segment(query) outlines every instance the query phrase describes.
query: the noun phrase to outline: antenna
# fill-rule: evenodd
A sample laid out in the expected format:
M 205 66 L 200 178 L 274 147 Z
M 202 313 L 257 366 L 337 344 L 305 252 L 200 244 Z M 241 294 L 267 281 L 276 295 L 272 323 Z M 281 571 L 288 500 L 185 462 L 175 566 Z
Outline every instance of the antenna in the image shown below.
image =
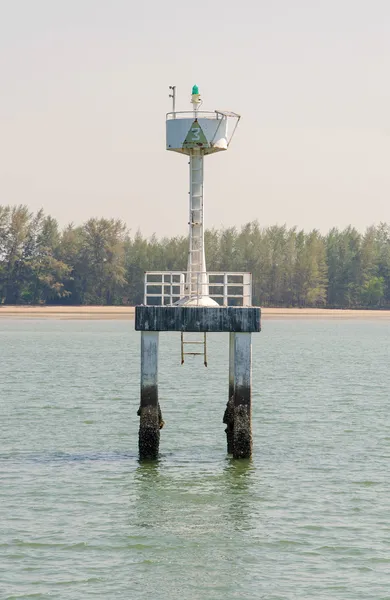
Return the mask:
M 173 92 L 169 94 L 169 97 L 172 98 L 172 111 L 175 116 L 176 108 L 176 86 L 169 86 L 169 89 Z M 176 116 L 172 117 L 175 118 L 175 117 Z

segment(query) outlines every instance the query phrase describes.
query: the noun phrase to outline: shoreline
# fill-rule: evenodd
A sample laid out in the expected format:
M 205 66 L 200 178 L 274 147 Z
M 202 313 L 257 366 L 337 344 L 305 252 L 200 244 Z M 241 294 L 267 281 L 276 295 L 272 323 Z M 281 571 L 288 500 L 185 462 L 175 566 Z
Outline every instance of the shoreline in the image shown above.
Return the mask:
M 71 320 L 134 320 L 135 308 L 131 306 L 63 306 L 4 306 L 0 307 L 0 319 L 48 319 Z M 362 310 L 340 309 L 290 308 L 262 308 L 262 319 L 266 320 L 275 319 L 349 319 L 390 320 L 390 310 Z

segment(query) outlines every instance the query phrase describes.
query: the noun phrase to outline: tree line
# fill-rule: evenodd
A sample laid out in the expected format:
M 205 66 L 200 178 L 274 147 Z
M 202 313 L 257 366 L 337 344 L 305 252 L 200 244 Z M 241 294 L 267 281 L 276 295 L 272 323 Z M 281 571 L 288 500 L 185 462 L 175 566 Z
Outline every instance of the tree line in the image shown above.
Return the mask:
M 92 218 L 81 226 L 69 225 L 61 231 L 56 220 L 40 211 L 33 213 L 25 206 L 0 206 L 0 304 L 132 305 L 142 303 L 144 270 L 185 270 L 187 261 L 187 236 L 145 238 L 139 231 L 132 236 L 123 222 L 117 219 Z M 363 234 L 351 226 L 341 230 L 333 227 L 325 236 L 315 229 L 309 232 L 283 226 L 262 227 L 255 221 L 240 227 L 208 230 L 205 235 L 207 266 L 210 271 L 251 271 L 253 278 L 253 304 L 263 306 L 352 308 L 390 308 L 390 226 L 384 223 L 368 227 Z

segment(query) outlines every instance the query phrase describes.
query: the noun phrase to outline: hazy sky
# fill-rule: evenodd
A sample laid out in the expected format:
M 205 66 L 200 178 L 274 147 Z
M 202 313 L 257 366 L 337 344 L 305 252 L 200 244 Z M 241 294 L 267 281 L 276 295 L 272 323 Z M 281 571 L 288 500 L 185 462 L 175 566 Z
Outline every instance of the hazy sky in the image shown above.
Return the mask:
M 178 86 L 178 109 L 187 110 L 192 84 L 198 83 L 206 109 L 226 109 L 241 113 L 242 119 L 229 151 L 206 159 L 205 213 L 207 227 L 239 225 L 256 218 L 264 226 L 277 223 L 322 230 L 351 223 L 360 229 L 380 221 L 390 222 L 390 0 L 202 0 L 190 1 L 135 0 L 0 0 L 0 204 L 26 203 L 34 210 L 42 207 L 63 225 L 70 221 L 79 223 L 91 216 L 121 217 L 133 231 L 140 227 L 145 234 L 179 234 L 187 232 L 188 172 L 186 157 L 165 151 L 165 115 L 170 109 L 168 85 Z

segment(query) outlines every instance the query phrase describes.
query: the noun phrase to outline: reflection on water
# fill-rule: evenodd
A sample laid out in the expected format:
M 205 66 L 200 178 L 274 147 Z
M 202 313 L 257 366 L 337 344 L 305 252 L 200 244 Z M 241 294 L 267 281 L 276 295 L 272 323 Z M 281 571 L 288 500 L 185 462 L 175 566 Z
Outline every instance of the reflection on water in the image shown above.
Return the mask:
M 252 460 L 235 461 L 229 458 L 223 472 L 226 492 L 227 504 L 226 522 L 236 530 L 250 529 L 253 516 L 253 487 L 255 480 L 255 467 Z
M 182 533 L 187 527 L 194 529 L 193 523 L 184 524 L 181 520 L 181 515 L 193 508 L 197 514 L 197 532 L 211 530 L 218 526 L 220 533 L 233 529 L 242 530 L 251 528 L 253 496 L 252 489 L 255 482 L 255 468 L 251 460 L 235 461 L 228 457 L 225 462 L 212 472 L 199 470 L 196 474 L 187 472 L 175 465 L 170 467 L 165 464 L 163 460 L 140 463 L 135 470 L 133 482 L 138 521 L 144 527 L 154 527 L 162 528 L 166 526 L 173 530 L 174 524 Z M 180 515 L 179 520 L 175 515 Z

